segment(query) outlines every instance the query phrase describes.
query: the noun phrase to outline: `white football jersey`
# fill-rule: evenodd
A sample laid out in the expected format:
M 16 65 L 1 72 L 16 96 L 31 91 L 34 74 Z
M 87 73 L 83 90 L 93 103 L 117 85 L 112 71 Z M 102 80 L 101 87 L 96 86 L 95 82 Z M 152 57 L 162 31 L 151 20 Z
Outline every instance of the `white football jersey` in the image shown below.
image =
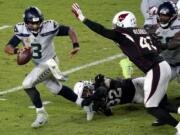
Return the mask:
M 164 29 L 160 27 L 156 30 L 156 32 L 157 36 L 161 38 L 161 42 L 164 43 L 166 43 L 170 41 L 174 36 L 177 32 L 180 32 L 180 20 L 178 17 L 171 25 L 171 26 L 166 29 Z M 180 47 L 174 50 L 165 50 L 161 52 L 161 54 L 165 59 L 168 63 L 173 64 L 173 65 L 177 63 L 180 63 Z
M 32 59 L 35 64 L 40 64 L 38 63 L 44 62 L 51 58 L 52 58 L 57 55 L 56 54 L 53 41 L 53 37 L 58 33 L 59 24 L 56 22 L 52 20 L 47 20 L 42 23 L 41 29 L 37 36 L 34 36 L 32 32 L 28 30 L 25 23 L 20 23 L 16 24 L 15 29 L 14 31 L 16 36 L 21 40 L 24 46 L 31 46 L 33 54 L 32 55 Z

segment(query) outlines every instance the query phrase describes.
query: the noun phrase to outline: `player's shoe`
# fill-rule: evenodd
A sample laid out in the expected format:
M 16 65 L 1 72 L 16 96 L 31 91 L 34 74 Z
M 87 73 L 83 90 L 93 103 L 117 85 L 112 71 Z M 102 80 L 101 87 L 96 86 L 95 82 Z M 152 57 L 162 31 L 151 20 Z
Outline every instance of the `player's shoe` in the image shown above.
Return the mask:
M 152 124 L 152 126 L 161 126 L 167 124 L 159 120 L 155 120 Z
M 94 116 L 94 112 L 92 106 L 92 104 L 88 105 L 90 106 L 85 106 L 82 108 L 86 111 L 87 117 L 86 115 L 87 121 L 91 121 L 92 120 Z
M 31 124 L 31 127 L 36 128 L 40 127 L 47 123 L 48 121 L 48 113 L 47 112 L 43 110 L 44 111 L 39 111 L 37 114 L 36 120 Z

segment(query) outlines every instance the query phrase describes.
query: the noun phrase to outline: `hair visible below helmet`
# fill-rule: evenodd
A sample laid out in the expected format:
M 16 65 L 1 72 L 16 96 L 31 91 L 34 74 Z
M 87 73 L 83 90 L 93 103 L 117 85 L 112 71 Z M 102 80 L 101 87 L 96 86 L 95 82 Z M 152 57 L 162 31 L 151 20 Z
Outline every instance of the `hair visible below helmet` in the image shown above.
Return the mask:
M 129 11 L 120 11 L 122 12 L 118 12 L 114 17 L 112 23 L 112 27 L 114 28 L 121 27 L 125 28 L 130 27 L 136 27 L 137 26 L 136 19 L 135 15 L 131 12 Z
M 78 96 L 80 98 L 86 98 L 93 94 L 94 89 L 94 85 L 93 84 L 91 81 L 83 81 L 81 82 L 77 82 L 74 87 L 74 91 Z
M 44 19 L 42 12 L 36 7 L 31 7 L 27 8 L 24 12 L 23 18 L 25 23 L 28 24 L 30 22 L 38 22 L 42 23 Z
M 166 28 L 170 26 L 170 25 L 177 17 L 177 9 L 176 4 L 171 1 L 169 1 L 162 3 L 159 7 L 157 13 L 158 17 L 157 15 L 157 20 L 162 28 Z M 168 19 L 166 23 L 162 23 L 161 18 L 160 20 L 160 15 L 164 15 L 165 16 L 170 17 L 169 20 Z

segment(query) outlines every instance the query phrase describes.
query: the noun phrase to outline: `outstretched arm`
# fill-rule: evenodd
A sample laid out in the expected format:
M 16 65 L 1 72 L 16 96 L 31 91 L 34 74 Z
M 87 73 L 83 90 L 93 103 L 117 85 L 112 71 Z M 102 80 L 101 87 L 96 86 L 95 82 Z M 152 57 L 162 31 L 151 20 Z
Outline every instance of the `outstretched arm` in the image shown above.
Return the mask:
M 85 17 L 82 12 L 78 4 L 76 3 L 75 2 L 72 6 L 72 11 L 77 18 L 82 22 L 89 28 L 93 31 L 109 39 L 114 40 L 115 40 L 116 35 L 114 31 L 110 29 L 108 29 L 103 26 L 102 25 L 90 20 L 90 19 L 85 18 Z

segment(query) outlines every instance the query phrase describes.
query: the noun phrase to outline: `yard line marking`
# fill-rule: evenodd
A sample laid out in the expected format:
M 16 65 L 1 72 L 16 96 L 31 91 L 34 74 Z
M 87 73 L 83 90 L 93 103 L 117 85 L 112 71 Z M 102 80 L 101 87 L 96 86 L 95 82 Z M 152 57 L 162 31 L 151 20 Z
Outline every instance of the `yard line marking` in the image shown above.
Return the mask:
M 64 75 L 67 75 L 80 70 L 93 66 L 106 62 L 110 61 L 115 59 L 124 57 L 124 54 L 116 54 L 118 55 L 114 55 L 101 60 L 95 61 L 81 66 L 73 68 L 69 70 L 62 72 Z M 22 86 L 19 86 L 6 90 L 0 92 L 0 95 L 2 95 L 10 93 L 21 90 L 22 89 L 24 88 Z
M 6 29 L 10 27 L 13 27 L 9 25 L 4 25 L 0 27 L 0 30 Z
M 42 103 L 44 106 L 53 102 L 49 101 L 43 101 Z M 35 106 L 33 105 L 27 107 L 30 109 L 35 109 Z
M 4 91 L 2 91 L 0 93 L 0 95 L 2 95 L 10 93 L 21 90 L 23 87 L 22 86 L 18 86 Z
M 0 101 L 6 101 L 8 99 L 2 98 L 0 98 Z

